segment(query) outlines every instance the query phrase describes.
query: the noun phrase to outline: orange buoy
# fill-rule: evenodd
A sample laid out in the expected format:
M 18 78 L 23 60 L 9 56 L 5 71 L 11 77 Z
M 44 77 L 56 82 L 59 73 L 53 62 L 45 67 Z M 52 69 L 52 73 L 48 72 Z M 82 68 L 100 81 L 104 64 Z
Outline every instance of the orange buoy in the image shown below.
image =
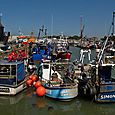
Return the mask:
M 32 76 L 29 76 L 29 79 L 32 79 Z
M 43 87 L 41 86 L 36 89 L 36 94 L 39 96 L 44 96 L 46 92 L 46 89 Z
M 26 82 L 26 84 L 28 87 L 32 86 L 33 81 L 30 79 L 29 78 Z
M 32 76 L 28 76 L 29 79 L 32 79 Z
M 39 81 L 35 82 L 33 84 L 35 88 L 37 88 L 41 86 L 41 82 Z
M 34 75 L 31 77 L 31 80 L 34 81 L 32 82 L 37 81 L 37 77 L 38 76 Z

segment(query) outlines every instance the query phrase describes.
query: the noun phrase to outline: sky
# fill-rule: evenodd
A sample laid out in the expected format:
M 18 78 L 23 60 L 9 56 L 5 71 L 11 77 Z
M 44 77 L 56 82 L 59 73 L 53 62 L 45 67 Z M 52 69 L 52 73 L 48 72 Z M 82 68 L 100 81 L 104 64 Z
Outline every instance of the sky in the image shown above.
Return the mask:
M 37 35 L 39 30 L 43 24 L 47 29 L 47 34 L 50 35 L 59 35 L 62 33 L 65 35 L 72 35 L 70 36 L 76 35 L 80 35 L 80 31 L 81 25 L 84 25 L 84 30 L 83 35 L 87 37 L 102 37 L 108 34 L 110 26 L 112 22 L 112 14 L 115 10 L 115 0 L 0 0 L 0 11 L 2 14 L 2 24 L 4 25 L 5 29 L 6 32 L 10 31 L 12 35 L 18 35 L 19 33 L 19 29 L 25 36 L 25 34 L 29 34 L 32 30 L 36 36 Z

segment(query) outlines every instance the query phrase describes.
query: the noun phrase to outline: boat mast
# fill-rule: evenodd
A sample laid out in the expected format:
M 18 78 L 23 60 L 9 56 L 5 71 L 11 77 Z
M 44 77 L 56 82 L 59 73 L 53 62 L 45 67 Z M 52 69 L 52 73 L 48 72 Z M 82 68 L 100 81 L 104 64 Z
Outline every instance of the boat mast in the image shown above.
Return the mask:
M 0 13 L 0 41 L 3 42 L 4 42 L 4 26 L 2 24 L 2 13 Z
M 99 60 L 98 61 L 98 65 L 100 63 L 105 49 L 107 43 L 109 38 L 109 36 L 107 36 L 106 40 L 102 49 L 100 53 L 99 54 L 101 55 L 98 55 Z
M 23 35 L 21 31 L 21 30 L 20 26 L 18 32 L 19 36 Z
M 53 16 L 52 14 L 51 21 L 51 40 L 53 36 Z
M 37 39 L 39 40 L 41 35 L 41 31 L 43 34 L 44 30 L 44 25 L 42 25 L 42 26 L 39 30 Z M 46 30 L 45 29 L 45 31 L 46 31 Z
M 113 16 L 112 23 L 112 31 L 111 36 L 114 36 L 114 22 L 115 12 L 113 12 Z
M 80 20 L 80 33 L 81 43 L 82 45 L 82 43 L 83 39 L 82 41 L 83 37 L 84 26 L 83 23 L 83 17 L 81 15 Z
M 106 39 L 103 47 L 101 51 L 99 52 L 98 57 L 99 61 L 98 59 L 98 64 L 99 64 L 101 60 L 106 46 L 109 38 L 109 34 L 111 33 L 109 33 Z M 111 35 L 114 36 L 114 22 L 115 12 L 113 12 L 113 16 L 112 25 L 112 31 Z
M 0 25 L 1 23 L 2 13 L 0 13 Z

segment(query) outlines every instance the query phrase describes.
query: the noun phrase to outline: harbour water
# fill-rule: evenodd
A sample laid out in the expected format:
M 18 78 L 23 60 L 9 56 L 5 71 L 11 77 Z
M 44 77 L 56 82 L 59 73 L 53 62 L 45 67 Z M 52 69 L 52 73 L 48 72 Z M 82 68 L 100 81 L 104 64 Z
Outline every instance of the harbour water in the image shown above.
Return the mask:
M 40 97 L 36 96 L 33 90 L 34 89 L 27 89 L 20 93 L 15 96 L 0 96 L 0 115 L 65 115 L 63 114 L 70 115 L 114 115 L 115 113 L 115 104 L 113 103 L 99 104 L 101 103 L 94 103 L 93 100 L 84 99 L 79 97 L 77 97 L 71 101 L 69 102 L 62 102 L 51 99 L 44 96 L 45 97 Z M 79 50 L 78 48 L 70 47 L 70 51 L 72 51 L 72 55 L 73 54 L 71 59 L 73 60 L 79 57 Z M 93 59 L 95 55 L 95 52 L 91 52 L 93 53 L 92 58 Z M 115 73 L 114 74 L 115 76 Z

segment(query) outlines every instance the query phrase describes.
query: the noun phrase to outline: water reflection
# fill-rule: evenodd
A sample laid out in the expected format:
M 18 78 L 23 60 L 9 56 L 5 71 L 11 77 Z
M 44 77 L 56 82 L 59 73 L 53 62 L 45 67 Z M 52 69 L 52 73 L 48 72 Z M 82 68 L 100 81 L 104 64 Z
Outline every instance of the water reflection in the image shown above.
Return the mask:
M 8 96 L 0 96 L 0 109 L 1 115 L 36 115 L 65 115 L 63 114 L 70 115 L 105 115 L 113 115 L 115 112 L 115 104 L 109 104 L 111 103 L 105 104 L 101 104 L 92 102 L 92 101 L 81 98 L 78 97 L 69 102 L 63 102 L 51 99 L 52 98 L 43 97 L 39 97 L 34 93 L 33 89 L 27 89 L 26 91 L 22 92 L 21 93 L 17 95 L 12 97 Z
M 0 96 L 0 106 L 2 105 L 6 106 L 4 105 L 13 105 L 19 102 L 24 96 L 23 92 L 22 94 L 17 95 L 12 97 L 13 96 Z
M 52 115 L 65 115 L 63 114 L 70 115 L 77 115 L 75 114 L 84 115 L 108 115 L 108 114 L 112 115 L 115 111 L 115 105 L 113 104 L 101 104 L 92 102 L 88 100 L 86 100 L 79 98 L 73 99 L 72 101 L 68 102 L 63 102 L 55 100 L 53 100 L 49 98 L 45 97 L 41 98 L 36 96 L 37 95 L 33 95 L 33 99 L 28 101 L 30 101 L 31 108 L 32 108 L 39 113 L 39 115 L 47 114 Z M 34 115 L 36 115 L 35 113 L 34 111 Z
M 114 112 L 115 114 L 115 108 L 114 110 L 115 106 L 115 105 L 111 103 L 97 103 L 89 101 L 90 100 L 87 101 L 83 99 L 80 99 L 81 106 L 80 109 L 80 113 L 84 114 L 85 115 L 113 115 Z
M 28 105 L 28 114 L 30 115 L 31 111 L 31 109 L 34 113 L 34 115 L 38 114 L 37 113 L 37 112 L 42 115 L 44 114 L 44 115 L 48 113 L 49 114 L 56 115 L 54 114 L 58 113 L 56 114 L 61 113 L 59 114 L 63 113 L 67 113 L 71 114 L 69 113 L 77 111 L 80 109 L 80 104 L 79 100 L 75 99 L 69 102 L 63 102 L 56 100 L 51 99 L 44 96 L 45 97 L 39 97 L 36 95 L 35 95 L 33 91 L 32 92 L 28 92 L 30 93 L 29 96 L 27 94 L 26 99 L 26 105 Z
M 24 92 L 19 94 L 18 94 L 15 96 L 0 96 L 0 114 L 3 115 L 20 115 L 23 110 L 24 101 L 25 93 Z M 23 115 L 25 115 L 24 113 Z
M 46 97 L 40 98 L 41 97 L 36 97 L 35 95 L 33 103 L 31 103 L 32 107 L 39 110 L 40 111 L 44 113 L 46 110 L 47 113 L 55 115 L 55 113 L 60 113 L 60 114 L 64 113 L 68 113 L 71 114 L 69 113 L 74 112 L 80 109 L 80 104 L 78 100 L 77 101 L 73 100 L 75 101 L 66 102 L 62 102 L 55 100 L 50 99 Z M 38 99 L 35 99 L 36 98 Z

